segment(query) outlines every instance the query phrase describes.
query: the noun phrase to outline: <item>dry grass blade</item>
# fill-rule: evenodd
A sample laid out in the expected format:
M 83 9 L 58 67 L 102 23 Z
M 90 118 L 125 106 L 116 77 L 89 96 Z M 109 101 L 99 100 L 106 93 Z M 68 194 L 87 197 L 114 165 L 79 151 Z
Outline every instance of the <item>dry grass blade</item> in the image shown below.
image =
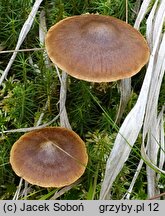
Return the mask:
M 152 9 L 147 20 L 147 24 L 146 29 L 147 27 L 146 34 L 147 40 L 151 50 L 154 48 L 152 47 L 153 41 L 153 22 L 156 11 L 156 10 L 158 3 L 159 0 L 156 0 L 153 7 L 152 8 Z
M 139 12 L 136 19 L 134 26 L 136 29 L 139 29 L 140 24 L 144 17 L 147 11 L 149 5 L 152 0 L 144 0 L 142 4 Z
M 146 115 L 146 107 L 148 103 L 149 98 L 148 98 L 151 93 L 154 89 L 151 89 L 151 84 L 153 79 L 153 71 L 155 68 L 155 59 L 157 58 L 157 54 L 160 44 L 162 25 L 159 25 L 159 27 L 157 30 L 157 35 L 155 39 L 147 70 L 141 90 L 137 101 L 135 105 L 125 119 L 118 133 L 115 141 L 114 146 L 109 157 L 107 161 L 105 175 L 101 190 L 100 199 L 106 199 L 110 198 L 110 193 L 111 187 L 115 179 L 121 170 L 123 166 L 125 161 L 128 159 L 131 149 L 135 142 L 143 125 L 144 116 Z M 137 28 L 140 24 L 141 19 L 139 17 L 143 17 L 147 10 L 150 1 L 144 1 L 141 9 L 139 13 L 142 15 L 139 15 L 135 24 Z M 158 90 L 161 84 L 161 79 L 159 79 L 157 92 L 156 97 L 158 98 L 159 94 Z M 162 50 L 163 44 L 160 49 L 161 54 L 164 58 L 164 51 Z M 162 66 L 162 70 L 164 70 L 164 62 Z M 158 58 L 159 64 L 161 60 Z M 159 74 L 156 75 L 159 77 Z
M 160 194 L 159 194 L 152 197 L 147 200 L 161 199 L 159 198 L 165 196 L 165 192 Z
M 27 35 L 32 25 L 34 20 L 39 7 L 43 0 L 36 0 L 30 13 L 22 28 L 20 33 L 19 36 L 16 47 L 15 48 L 16 50 L 20 50 L 19 49 Z M 0 85 L 1 85 L 3 81 L 7 76 L 10 69 L 16 57 L 17 53 L 18 52 L 14 52 L 9 61 L 7 66 L 0 79 Z
M 123 198 L 124 199 L 129 200 L 133 189 L 135 183 L 141 170 L 142 166 L 144 162 L 142 159 L 141 159 L 139 163 L 133 178 L 128 190 L 127 191 Z
M 17 49 L 13 50 L 10 50 L 0 51 L 0 54 L 10 53 L 19 52 L 25 52 L 38 51 L 42 51 L 46 49 L 44 48 L 30 48 L 28 49 L 19 49 L 15 50 Z
M 149 164 L 147 167 L 148 192 L 148 197 L 151 197 L 158 193 L 157 189 L 156 174 L 155 170 L 165 173 L 160 167 L 157 167 L 158 157 L 159 157 L 160 139 L 159 124 L 159 120 L 157 117 L 157 110 L 159 94 L 161 85 L 165 70 L 165 33 L 163 36 L 162 32 L 163 24 L 165 16 L 165 2 L 163 1 L 159 2 L 159 6 L 157 6 L 157 0 L 154 5 L 154 9 L 148 23 L 152 26 L 147 28 L 148 32 L 148 38 L 150 35 L 150 48 L 154 47 L 155 41 L 159 41 L 154 61 L 155 63 L 153 69 L 153 73 L 147 105 L 146 109 L 146 113 L 144 121 L 143 134 L 143 139 L 142 152 L 143 156 Z M 144 145 L 147 136 L 147 155 L 146 153 Z M 156 7 L 157 11 L 155 13 Z
M 1 132 L 0 133 L 0 134 L 9 133 L 24 132 L 29 132 L 36 129 L 40 129 L 50 125 L 56 121 L 60 116 L 60 113 L 56 116 L 50 121 L 41 125 L 37 126 L 30 127 L 26 128 L 21 128 L 8 130 Z
M 20 178 L 20 181 L 17 189 L 14 195 L 13 200 L 18 200 L 22 186 L 23 180 L 24 179 Z
M 164 58 L 165 60 L 165 35 L 162 36 L 162 32 L 163 24 L 165 16 L 165 2 L 161 1 L 158 8 L 157 5 L 158 1 L 156 1 L 150 14 L 147 21 L 147 33 L 150 44 L 151 50 L 153 46 L 154 48 L 155 41 L 159 41 L 157 54 L 155 56 L 152 79 L 149 93 L 144 123 L 143 130 L 143 139 L 142 152 L 144 157 L 150 165 L 147 167 L 148 187 L 148 198 L 159 192 L 155 189 L 157 188 L 158 178 L 156 178 L 156 174 L 155 170 L 160 172 L 165 173 L 162 169 L 164 162 L 164 152 L 161 151 L 164 149 L 164 144 L 162 147 L 162 143 L 164 143 L 164 138 L 160 137 L 160 130 L 159 128 L 160 120 L 159 116 L 157 119 L 157 110 L 159 94 L 162 81 L 164 75 L 165 67 Z M 144 149 L 144 145 L 145 139 L 148 134 L 147 145 L 147 156 Z M 161 166 L 157 166 L 158 159 L 161 163 Z M 159 149 L 161 152 L 161 160 L 159 157 Z M 155 166 L 151 168 L 151 163 Z M 161 131 L 163 130 L 161 127 Z
M 164 136 L 165 138 L 164 127 L 164 120 L 163 116 L 165 108 L 165 107 L 164 105 L 159 115 L 158 119 L 160 119 L 159 129 L 160 137 L 160 154 L 158 167 L 161 169 L 163 169 L 163 167 L 165 163 L 165 141 Z M 159 182 L 160 178 L 160 173 L 158 173 L 156 177 L 156 182 Z M 158 192 L 159 195 L 160 191 L 160 189 Z
M 159 164 L 159 168 L 162 169 L 165 162 L 165 141 L 164 136 L 165 138 L 164 125 L 164 121 L 163 116 L 165 108 L 165 107 L 164 105 L 160 114 L 160 119 L 161 117 L 160 122 L 160 157 Z M 158 174 L 158 178 L 159 180 L 159 176 Z
M 165 173 L 164 169 L 163 171 L 162 168 L 160 168 L 154 164 L 151 160 L 151 159 L 146 153 L 145 146 L 144 145 L 145 141 L 144 143 L 144 136 L 143 138 L 143 143 L 142 150 L 142 154 L 144 158 L 149 164 L 151 167 L 159 172 L 161 172 L 165 174 Z M 164 66 L 165 68 L 165 64 L 164 62 Z

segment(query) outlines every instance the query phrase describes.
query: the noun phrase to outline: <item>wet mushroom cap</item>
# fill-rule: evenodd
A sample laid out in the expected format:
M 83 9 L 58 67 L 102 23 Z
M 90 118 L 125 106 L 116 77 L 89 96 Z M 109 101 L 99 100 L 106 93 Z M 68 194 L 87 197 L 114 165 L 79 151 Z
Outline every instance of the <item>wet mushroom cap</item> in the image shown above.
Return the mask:
M 57 23 L 49 29 L 46 37 L 45 44 L 47 52 L 51 60 L 60 68 L 72 76 L 79 79 L 95 82 L 108 82 L 130 77 L 134 75 L 147 63 L 149 56 L 149 48 L 143 36 L 135 29 L 130 25 L 125 23 L 125 22 L 113 17 L 100 15 L 89 14 L 87 15 L 74 16 L 65 19 Z
M 32 184 L 37 185 L 44 187 L 60 187 L 71 184 L 81 177 L 85 170 L 88 160 L 88 156 L 86 150 L 85 144 L 79 136 L 74 132 L 65 128 L 55 127 L 50 127 L 37 130 L 27 133 L 20 137 L 18 141 L 15 142 L 11 150 L 10 155 L 10 162 L 15 173 L 27 181 Z

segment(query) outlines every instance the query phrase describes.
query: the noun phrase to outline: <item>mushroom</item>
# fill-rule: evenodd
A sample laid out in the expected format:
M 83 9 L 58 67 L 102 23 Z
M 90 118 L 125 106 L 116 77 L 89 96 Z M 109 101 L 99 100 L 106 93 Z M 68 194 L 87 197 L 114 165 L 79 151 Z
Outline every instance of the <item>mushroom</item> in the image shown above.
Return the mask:
M 45 44 L 47 52 L 50 58 L 58 67 L 74 77 L 82 80 L 94 82 L 110 82 L 130 77 L 136 74 L 147 62 L 149 58 L 149 49 L 146 41 L 140 33 L 130 25 L 114 17 L 108 16 L 89 14 L 74 16 L 62 20 L 50 28 L 46 36 Z
M 37 185 L 44 187 L 60 187 L 64 186 L 69 185 L 79 179 L 84 172 L 88 161 L 88 156 L 86 150 L 85 144 L 82 140 L 76 133 L 71 130 L 65 128 L 57 127 L 49 127 L 40 129 L 29 132 L 20 137 L 13 145 L 10 154 L 10 162 L 12 167 L 16 174 L 32 184 Z

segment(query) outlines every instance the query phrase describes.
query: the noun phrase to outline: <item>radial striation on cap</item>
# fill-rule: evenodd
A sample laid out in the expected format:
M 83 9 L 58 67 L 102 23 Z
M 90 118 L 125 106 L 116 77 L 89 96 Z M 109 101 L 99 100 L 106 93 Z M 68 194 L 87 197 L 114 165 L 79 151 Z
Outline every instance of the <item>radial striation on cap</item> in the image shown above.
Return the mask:
M 20 137 L 18 141 L 15 142 L 11 150 L 10 155 L 10 162 L 15 173 L 27 181 L 32 184 L 37 185 L 44 187 L 60 187 L 71 184 L 81 177 L 85 170 L 88 160 L 88 156 L 86 150 L 85 144 L 79 136 L 74 132 L 65 128 L 55 127 L 50 127 L 37 130 L 27 133 Z
M 85 15 L 75 16 L 67 18 L 57 23 L 49 29 L 46 37 L 45 44 L 47 52 L 51 60 L 60 68 L 72 76 L 79 79 L 95 82 L 108 82 L 130 77 L 136 74 L 147 62 L 149 58 L 149 49 L 146 41 L 140 33 L 130 25 L 116 18 L 109 16 L 87 14 Z

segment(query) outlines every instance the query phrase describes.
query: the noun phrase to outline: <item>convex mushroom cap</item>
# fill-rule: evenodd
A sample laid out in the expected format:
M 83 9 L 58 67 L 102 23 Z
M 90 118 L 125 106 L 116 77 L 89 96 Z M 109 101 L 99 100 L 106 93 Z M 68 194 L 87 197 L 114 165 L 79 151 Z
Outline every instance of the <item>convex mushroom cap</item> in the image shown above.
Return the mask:
M 149 56 L 149 49 L 145 39 L 140 33 L 130 25 L 116 18 L 109 16 L 87 14 L 85 15 L 75 16 L 64 19 L 50 28 L 47 34 L 45 42 L 47 52 L 51 60 L 60 68 L 72 76 L 79 79 L 95 82 L 108 82 L 130 77 L 134 75 L 147 63 Z
M 71 184 L 79 178 L 84 173 L 88 160 L 88 156 L 86 150 L 85 144 L 79 136 L 74 132 L 65 128 L 55 127 L 49 127 L 47 128 L 39 129 L 25 134 L 16 141 L 12 147 L 10 155 L 10 162 L 15 173 L 27 181 L 32 184 L 37 185 L 44 187 L 60 187 Z

